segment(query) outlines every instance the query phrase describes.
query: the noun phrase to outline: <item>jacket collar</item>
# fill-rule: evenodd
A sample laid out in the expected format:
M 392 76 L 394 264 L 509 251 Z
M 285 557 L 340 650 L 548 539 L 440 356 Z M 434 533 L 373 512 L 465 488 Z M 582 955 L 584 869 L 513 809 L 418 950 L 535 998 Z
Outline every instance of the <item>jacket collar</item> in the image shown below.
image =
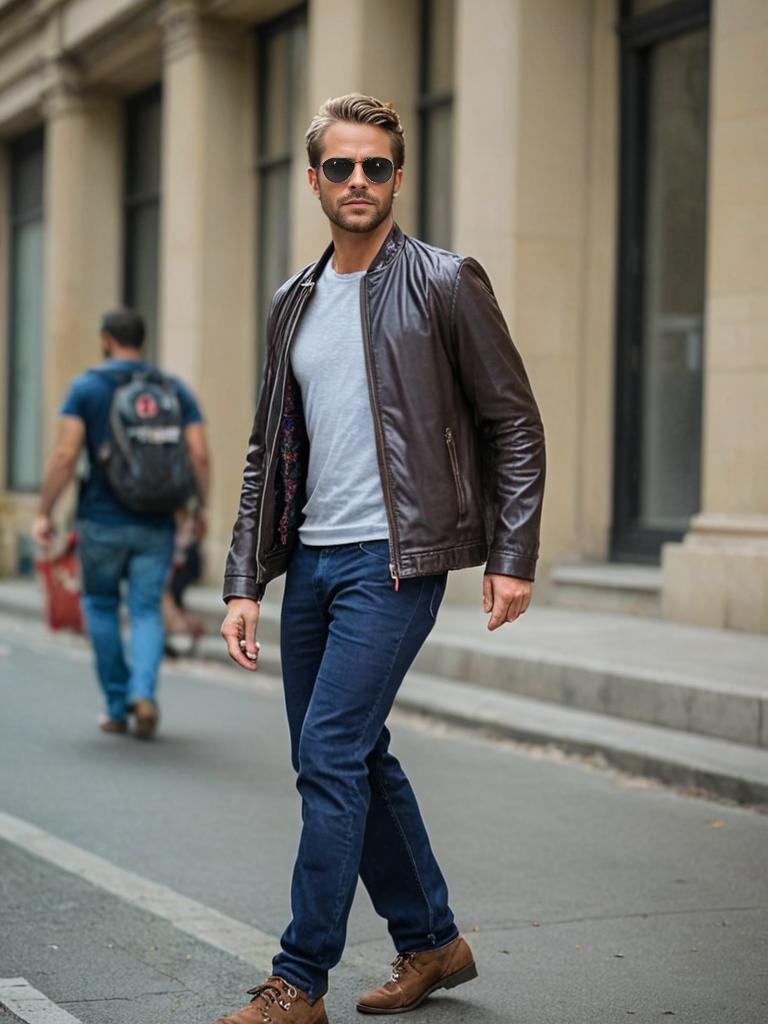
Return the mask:
M 391 229 L 369 267 L 367 273 L 369 275 L 382 270 L 391 264 L 405 244 L 405 235 L 394 221 Z M 323 272 L 334 251 L 334 245 L 332 241 L 318 260 L 310 269 L 306 283 L 316 284 Z

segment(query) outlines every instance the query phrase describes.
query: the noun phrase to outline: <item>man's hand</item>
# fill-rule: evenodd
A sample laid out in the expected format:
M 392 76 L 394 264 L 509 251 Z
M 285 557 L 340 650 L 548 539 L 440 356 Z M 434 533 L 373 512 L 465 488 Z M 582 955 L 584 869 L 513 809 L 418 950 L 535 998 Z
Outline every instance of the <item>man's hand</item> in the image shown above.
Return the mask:
M 258 667 L 257 662 L 260 645 L 256 640 L 256 632 L 261 608 L 257 601 L 245 598 L 232 598 L 228 603 L 227 612 L 221 628 L 221 635 L 226 643 L 229 656 L 239 665 L 254 672 Z
M 495 630 L 506 622 L 514 622 L 528 607 L 531 599 L 532 581 L 501 574 L 485 574 L 483 580 L 483 609 L 485 613 L 492 612 L 488 625 L 488 630 Z
M 45 551 L 49 549 L 55 537 L 56 529 L 49 515 L 39 514 L 35 518 L 32 527 L 32 534 L 37 544 Z

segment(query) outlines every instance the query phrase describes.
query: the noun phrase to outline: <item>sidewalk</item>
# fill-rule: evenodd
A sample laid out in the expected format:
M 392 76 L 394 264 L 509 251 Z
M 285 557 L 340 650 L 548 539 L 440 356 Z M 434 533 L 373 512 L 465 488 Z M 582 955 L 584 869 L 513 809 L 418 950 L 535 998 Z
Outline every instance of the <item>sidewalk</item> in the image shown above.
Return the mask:
M 519 741 L 554 744 L 566 751 L 601 755 L 611 764 L 627 771 L 650 775 L 674 784 L 699 787 L 743 803 L 768 804 L 768 636 L 711 630 L 639 617 L 534 606 L 518 622 L 489 634 L 481 608 L 443 605 L 433 632 L 408 676 L 397 703 L 402 708 Z M 192 588 L 187 605 L 204 617 L 209 633 L 198 649 L 200 657 L 228 661 L 217 632 L 224 612 L 217 588 Z M 279 675 L 279 602 L 268 597 L 262 606 L 260 629 L 262 672 Z M 32 580 L 4 580 L 0 582 L 0 611 L 40 616 L 40 592 Z

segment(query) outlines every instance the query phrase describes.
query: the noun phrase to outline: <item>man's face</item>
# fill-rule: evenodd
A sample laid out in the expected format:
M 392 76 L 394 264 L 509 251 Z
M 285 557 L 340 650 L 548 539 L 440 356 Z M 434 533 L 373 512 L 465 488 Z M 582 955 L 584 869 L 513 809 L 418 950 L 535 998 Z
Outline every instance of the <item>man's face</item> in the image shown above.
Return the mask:
M 374 231 L 391 213 L 394 194 L 400 190 L 403 174 L 402 169 L 396 169 L 388 182 L 374 185 L 365 175 L 360 162 L 369 157 L 385 157 L 391 160 L 392 154 L 389 133 L 377 126 L 336 121 L 324 133 L 321 163 L 330 158 L 347 158 L 357 162 L 348 180 L 337 184 L 328 180 L 321 168 L 308 168 L 309 184 L 320 200 L 324 213 L 337 226 L 352 233 L 365 233 Z

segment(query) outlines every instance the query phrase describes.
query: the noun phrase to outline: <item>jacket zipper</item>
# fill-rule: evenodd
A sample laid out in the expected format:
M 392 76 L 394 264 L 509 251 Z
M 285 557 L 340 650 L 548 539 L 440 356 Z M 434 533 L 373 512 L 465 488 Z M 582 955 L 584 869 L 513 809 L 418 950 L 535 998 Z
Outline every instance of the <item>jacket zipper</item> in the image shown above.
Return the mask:
M 257 570 L 256 583 L 261 583 L 266 570 L 260 559 L 262 540 L 262 525 L 266 491 L 276 447 L 282 428 L 282 413 L 284 405 L 286 385 L 286 380 L 284 375 L 280 389 L 280 405 L 275 433 L 265 468 L 264 482 L 257 526 L 256 566 Z M 275 372 L 275 379 L 279 381 L 281 371 L 285 369 L 289 356 L 290 347 L 293 340 L 300 316 L 314 288 L 314 281 L 307 281 L 300 286 L 303 290 L 293 316 L 280 362 Z M 267 415 L 266 428 L 268 432 L 275 395 L 273 391 Z
M 453 432 L 451 427 L 446 427 L 444 433 L 454 479 L 458 502 L 459 518 L 463 517 L 465 513 L 465 502 L 463 486 L 460 477 L 457 454 Z
M 373 379 L 369 313 L 367 291 L 367 280 L 364 276 L 361 281 L 360 291 L 361 303 L 361 318 L 368 385 L 375 432 L 380 473 L 394 560 L 389 565 L 390 574 L 394 582 L 394 589 L 399 591 L 399 547 L 389 480 L 384 454 L 384 440 L 380 409 Z

